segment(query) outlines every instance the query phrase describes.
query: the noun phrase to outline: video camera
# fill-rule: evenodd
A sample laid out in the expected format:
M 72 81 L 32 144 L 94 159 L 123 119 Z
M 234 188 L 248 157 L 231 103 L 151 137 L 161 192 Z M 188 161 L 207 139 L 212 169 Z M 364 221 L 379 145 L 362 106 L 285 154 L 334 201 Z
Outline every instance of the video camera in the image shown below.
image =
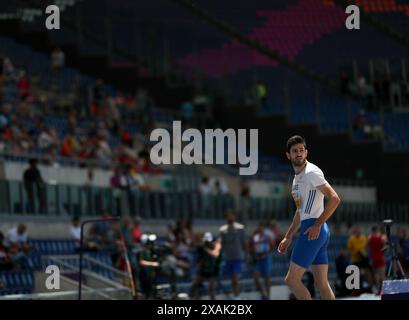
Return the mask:
M 156 261 L 160 261 L 165 257 L 168 255 L 172 254 L 172 248 L 170 244 L 166 242 L 160 242 L 157 240 L 157 236 L 154 234 L 143 234 L 141 238 L 141 241 L 144 246 L 148 246 L 149 250 L 151 250 L 152 255 L 153 257 Z
M 383 223 L 386 231 L 387 241 L 388 239 L 388 244 L 391 244 L 391 229 L 393 222 L 393 220 L 389 219 L 385 219 L 384 221 L 383 219 Z

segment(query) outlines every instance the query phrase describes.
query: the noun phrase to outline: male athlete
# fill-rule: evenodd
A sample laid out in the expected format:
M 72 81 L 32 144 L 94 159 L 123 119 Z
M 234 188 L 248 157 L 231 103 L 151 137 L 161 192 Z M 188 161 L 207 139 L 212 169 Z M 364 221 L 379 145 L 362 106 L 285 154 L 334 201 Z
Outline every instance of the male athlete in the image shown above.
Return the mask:
M 331 300 L 336 298 L 329 284 L 327 276 L 328 270 L 328 259 L 327 248 L 330 237 L 329 229 L 326 222 L 336 209 L 340 203 L 340 199 L 334 190 L 325 179 L 322 171 L 315 165 L 307 161 L 307 152 L 305 140 L 300 136 L 292 136 L 287 142 L 287 157 L 291 162 L 295 172 L 292 187 L 292 193 L 297 209 L 292 222 L 284 238 L 279 245 L 278 250 L 281 253 L 286 253 L 291 244 L 293 236 L 301 225 L 301 230 L 300 235 L 292 250 L 291 263 L 285 281 L 287 285 L 292 291 L 298 300 L 310 300 L 311 296 L 308 290 L 303 284 L 301 280 L 304 273 L 310 266 L 314 277 L 315 284 L 320 293 L 322 299 Z M 324 209 L 324 196 L 328 199 Z

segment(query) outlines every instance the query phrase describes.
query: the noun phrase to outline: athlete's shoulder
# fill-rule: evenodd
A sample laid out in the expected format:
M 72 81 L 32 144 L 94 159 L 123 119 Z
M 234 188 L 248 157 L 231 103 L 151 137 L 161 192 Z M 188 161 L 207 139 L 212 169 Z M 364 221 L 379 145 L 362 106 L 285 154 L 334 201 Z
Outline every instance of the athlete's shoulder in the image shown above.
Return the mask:
M 233 229 L 242 230 L 244 230 L 245 226 L 244 225 L 237 222 L 234 222 L 233 227 Z M 220 233 L 226 233 L 228 230 L 229 226 L 230 225 L 226 224 L 222 226 L 221 226 L 219 230 Z
M 316 173 L 321 174 L 323 175 L 323 171 L 316 165 L 310 162 L 307 162 L 306 168 L 305 170 L 305 174 L 307 175 Z
M 225 233 L 227 231 L 228 227 L 228 225 L 226 224 L 222 226 L 221 226 L 219 230 L 220 233 Z
M 234 228 L 237 229 L 241 230 L 244 229 L 244 225 L 237 222 L 234 223 Z
M 324 174 L 321 169 L 317 166 L 311 163 L 307 163 L 306 170 L 306 179 L 315 187 L 326 184 L 327 182 L 325 178 Z

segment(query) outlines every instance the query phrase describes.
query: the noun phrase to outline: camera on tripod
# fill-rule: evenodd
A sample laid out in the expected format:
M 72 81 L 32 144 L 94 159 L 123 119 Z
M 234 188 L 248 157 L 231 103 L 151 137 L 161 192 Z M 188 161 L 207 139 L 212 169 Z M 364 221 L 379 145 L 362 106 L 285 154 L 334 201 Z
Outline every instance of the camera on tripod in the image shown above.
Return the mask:
M 385 226 L 388 237 L 390 234 L 390 229 L 393 223 L 393 220 L 389 219 L 385 219 L 383 222 L 384 226 Z
M 392 241 L 391 236 L 391 227 L 393 223 L 393 220 L 389 219 L 384 219 L 383 223 L 386 229 L 387 240 L 388 242 L 387 244 L 390 251 L 391 257 L 391 259 L 387 274 L 387 279 L 398 279 L 405 278 L 405 274 L 403 270 L 402 266 L 399 260 L 396 248 L 396 244 Z M 400 273 L 400 275 L 398 275 L 398 274 L 398 269 Z

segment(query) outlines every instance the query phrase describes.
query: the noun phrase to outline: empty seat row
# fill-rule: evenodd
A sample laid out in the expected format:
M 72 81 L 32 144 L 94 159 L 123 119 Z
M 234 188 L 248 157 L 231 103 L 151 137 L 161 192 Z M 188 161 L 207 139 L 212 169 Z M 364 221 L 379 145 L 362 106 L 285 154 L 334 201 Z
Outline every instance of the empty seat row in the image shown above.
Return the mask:
M 34 248 L 37 253 L 42 254 L 72 254 L 76 252 L 75 247 L 75 241 L 73 240 L 66 240 L 59 239 L 55 240 L 30 240 L 29 243 Z
M 34 276 L 33 272 L 14 272 L 2 271 L 0 274 L 0 282 L 4 285 L 0 289 L 0 294 L 10 294 L 9 291 L 14 291 L 17 293 L 22 293 L 23 291 L 27 292 L 31 292 L 34 287 Z

